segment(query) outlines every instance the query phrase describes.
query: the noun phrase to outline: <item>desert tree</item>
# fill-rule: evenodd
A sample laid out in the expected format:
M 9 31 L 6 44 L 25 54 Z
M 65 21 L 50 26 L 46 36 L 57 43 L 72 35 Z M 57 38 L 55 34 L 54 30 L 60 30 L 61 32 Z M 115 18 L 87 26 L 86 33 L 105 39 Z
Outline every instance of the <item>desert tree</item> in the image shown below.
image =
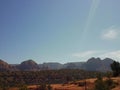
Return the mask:
M 115 76 L 115 77 L 120 75 L 120 63 L 116 61 L 112 61 L 114 62 L 110 65 L 113 72 L 113 76 Z

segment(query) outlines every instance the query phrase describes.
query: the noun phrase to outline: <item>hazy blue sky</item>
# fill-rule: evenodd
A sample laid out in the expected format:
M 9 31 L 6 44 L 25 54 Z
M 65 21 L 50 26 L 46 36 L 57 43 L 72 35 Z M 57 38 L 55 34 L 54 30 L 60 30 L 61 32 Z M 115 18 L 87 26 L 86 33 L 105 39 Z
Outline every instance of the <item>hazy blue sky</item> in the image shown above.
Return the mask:
M 32 59 L 36 61 L 37 63 L 50 62 L 59 62 L 61 63 L 79 61 L 85 61 L 89 58 L 94 56 L 103 58 L 108 57 L 115 59 L 120 61 L 120 0 L 0 0 L 0 58 L 8 62 L 9 63 L 20 63 L 20 62 L 28 59 Z

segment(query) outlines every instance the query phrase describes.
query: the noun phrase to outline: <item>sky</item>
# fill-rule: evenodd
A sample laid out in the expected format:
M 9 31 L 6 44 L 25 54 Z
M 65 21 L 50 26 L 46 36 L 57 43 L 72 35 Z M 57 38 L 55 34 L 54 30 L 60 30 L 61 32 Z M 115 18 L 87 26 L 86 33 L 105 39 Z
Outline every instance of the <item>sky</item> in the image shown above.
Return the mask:
M 107 57 L 111 58 L 115 60 L 120 61 L 120 4 L 119 6 L 120 0 L 0 0 L 0 59 L 13 64 L 20 63 L 25 60 L 32 59 L 38 63 L 51 62 L 57 62 L 61 63 L 72 62 L 79 62 L 86 61 L 90 58 L 93 57 L 99 57 L 103 59 Z

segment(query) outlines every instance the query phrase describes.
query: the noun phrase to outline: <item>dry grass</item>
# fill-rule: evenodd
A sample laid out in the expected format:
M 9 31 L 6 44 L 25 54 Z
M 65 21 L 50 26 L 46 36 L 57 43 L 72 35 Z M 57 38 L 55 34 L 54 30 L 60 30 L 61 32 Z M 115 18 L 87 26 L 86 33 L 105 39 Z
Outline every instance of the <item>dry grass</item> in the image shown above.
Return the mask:
M 81 80 L 79 81 L 74 82 L 70 82 L 67 84 L 53 84 L 51 85 L 53 89 L 54 90 L 85 90 L 85 87 L 83 83 L 85 82 L 85 80 Z M 94 78 L 92 79 L 87 79 L 86 82 L 87 90 L 92 90 L 93 86 L 94 88 L 94 83 L 96 79 Z M 117 78 L 112 78 L 113 81 L 117 83 L 118 83 L 117 87 L 116 87 L 113 89 L 111 90 L 120 90 L 120 77 L 115 77 Z M 28 86 L 28 88 L 35 88 L 38 86 L 34 85 L 30 85 L 32 86 Z M 19 90 L 16 88 L 10 88 L 12 89 L 8 89 L 11 90 Z M 104 80 L 106 79 L 105 77 Z M 79 84 L 80 84 L 80 85 L 79 86 Z
M 83 87 L 79 87 L 73 84 L 69 84 L 63 85 L 59 84 L 55 84 L 51 86 L 54 88 L 52 89 L 57 90 L 83 90 Z
M 71 82 L 68 84 L 63 85 L 61 84 L 56 84 L 52 85 L 53 89 L 56 90 L 85 90 L 85 86 L 83 85 L 84 86 L 80 85 L 82 86 L 78 86 L 79 83 L 81 83 L 85 82 L 85 80 L 81 80 L 73 83 Z M 86 80 L 87 84 L 86 82 L 87 90 L 92 90 L 95 84 L 96 83 L 94 83 L 96 79 L 94 78 L 92 79 L 88 79 Z M 114 88 L 111 90 L 120 90 L 120 77 L 115 77 L 117 78 L 112 78 L 112 80 L 117 83 L 119 84 Z M 105 77 L 104 80 L 106 79 Z
M 117 87 L 116 87 L 113 89 L 111 90 L 120 90 L 120 77 L 115 77 L 117 78 L 112 78 L 114 82 L 118 83 Z

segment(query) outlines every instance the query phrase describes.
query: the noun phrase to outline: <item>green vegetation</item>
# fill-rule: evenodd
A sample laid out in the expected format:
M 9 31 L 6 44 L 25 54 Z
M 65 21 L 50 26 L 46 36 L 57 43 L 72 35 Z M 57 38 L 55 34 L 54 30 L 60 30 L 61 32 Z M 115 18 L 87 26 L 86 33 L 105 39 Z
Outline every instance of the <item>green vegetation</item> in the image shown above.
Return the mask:
M 97 80 L 95 82 L 95 89 L 93 90 L 106 90 L 105 87 L 103 80 L 101 76 L 102 75 L 98 75 Z
M 37 90 L 52 90 L 52 86 L 50 84 L 46 85 L 46 83 L 43 83 L 39 85 L 36 89 Z
M 47 88 L 46 89 L 46 84 L 44 83 L 41 84 L 35 89 L 40 90 L 46 90 Z
M 0 72 L 0 87 L 14 87 L 14 86 L 18 87 L 22 85 L 39 85 L 41 83 L 51 84 L 56 83 L 56 84 L 59 83 L 65 83 L 69 81 L 82 80 L 80 79 L 89 78 L 94 78 L 98 72 L 90 72 L 77 69 L 63 69 L 61 70 L 50 70 L 34 71 L 18 71 Z M 86 74 L 86 78 L 85 76 Z M 50 87 L 49 88 L 50 90 Z
M 28 90 L 28 89 L 26 85 L 23 85 L 19 87 L 19 90 Z
M 107 79 L 105 80 L 104 81 L 101 75 L 98 75 L 97 79 L 95 83 L 95 87 L 94 90 L 112 90 L 112 87 L 113 89 L 116 85 L 116 82 L 115 84 L 111 78 L 111 73 L 109 73 L 111 72 L 107 73 Z M 111 64 L 111 68 L 113 72 L 113 76 L 115 76 L 115 77 L 120 75 L 120 63 L 115 61 Z
M 111 64 L 111 68 L 113 72 L 113 76 L 115 77 L 120 75 L 120 63 L 116 61 L 115 61 Z
M 47 87 L 49 89 L 47 90 L 52 90 L 52 87 L 49 83 Z
M 98 75 L 97 80 L 95 82 L 95 86 L 94 90 L 110 90 L 115 87 L 115 83 L 113 81 L 110 77 L 109 74 L 106 80 L 103 80 L 102 76 L 100 75 Z

